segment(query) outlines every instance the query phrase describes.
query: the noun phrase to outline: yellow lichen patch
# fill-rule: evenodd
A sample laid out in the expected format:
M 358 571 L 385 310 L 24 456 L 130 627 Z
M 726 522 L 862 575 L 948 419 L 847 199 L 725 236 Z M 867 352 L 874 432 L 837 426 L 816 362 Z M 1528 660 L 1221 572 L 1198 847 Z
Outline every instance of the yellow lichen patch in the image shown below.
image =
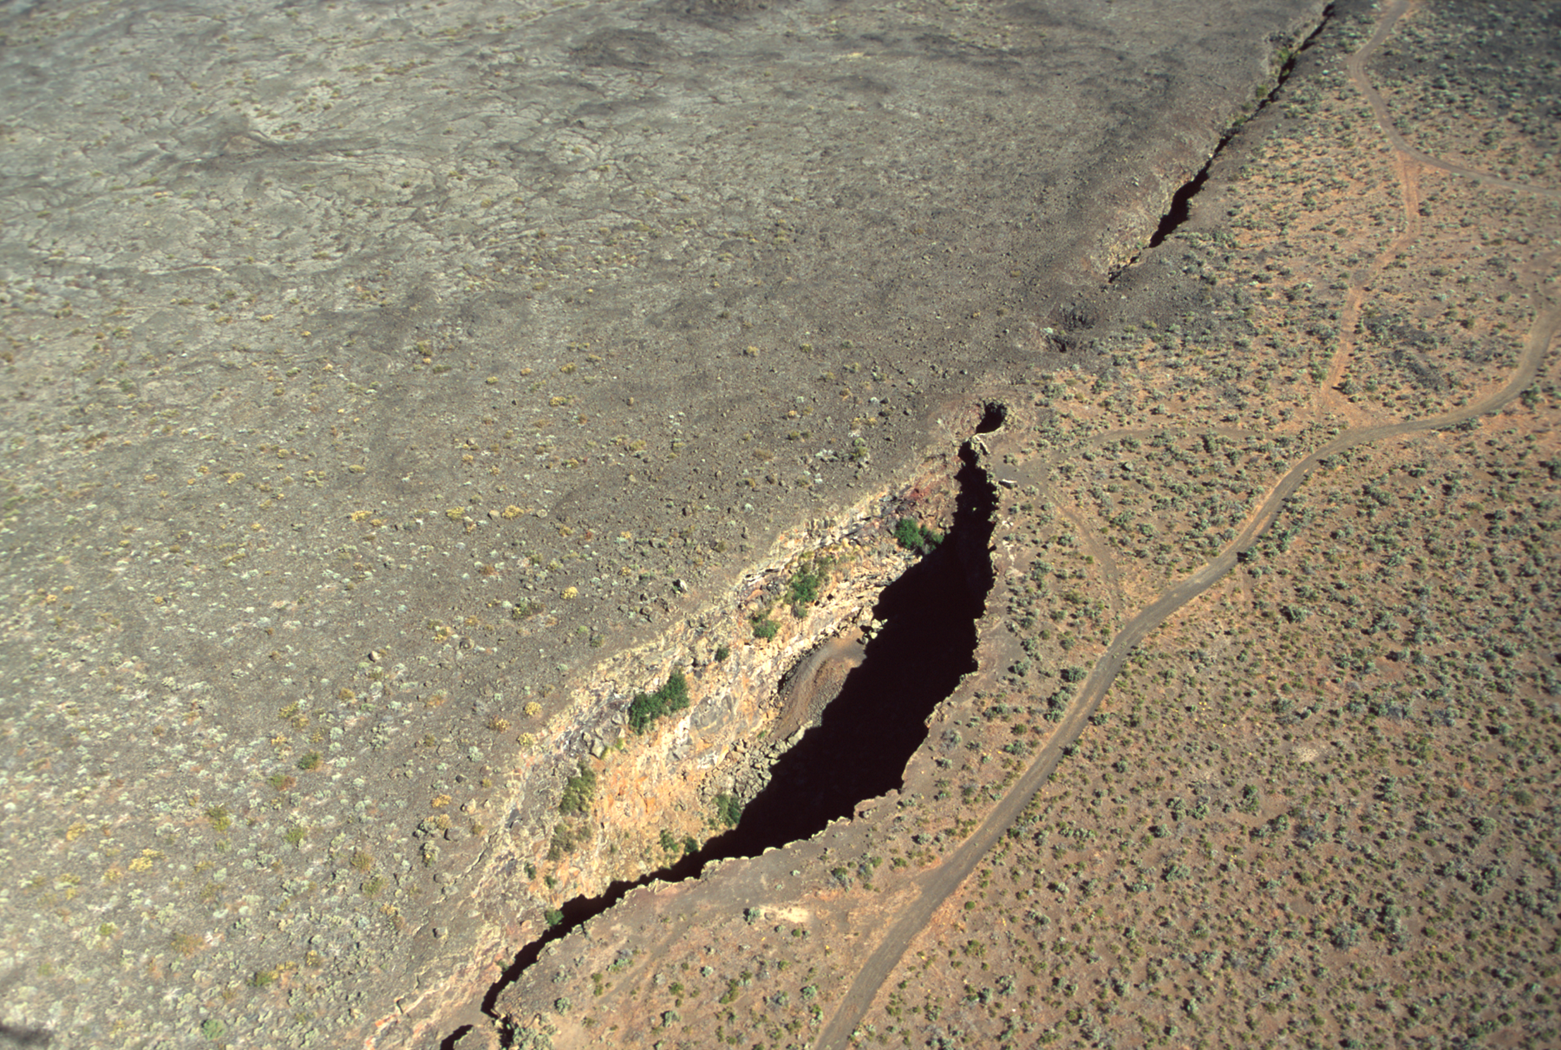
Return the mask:
M 134 872 L 141 872 L 149 870 L 154 866 L 155 862 L 163 857 L 163 852 L 148 848 L 142 850 L 141 855 L 131 860 L 128 865 L 129 869 Z

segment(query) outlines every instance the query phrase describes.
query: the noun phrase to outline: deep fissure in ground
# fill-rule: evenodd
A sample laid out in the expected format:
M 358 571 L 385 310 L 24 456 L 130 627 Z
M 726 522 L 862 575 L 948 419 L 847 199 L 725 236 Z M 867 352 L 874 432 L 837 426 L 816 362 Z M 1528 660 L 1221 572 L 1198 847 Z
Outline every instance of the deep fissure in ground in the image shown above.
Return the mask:
M 1248 123 L 1264 111 L 1276 98 L 1294 70 L 1299 56 L 1313 45 L 1335 12 L 1331 4 L 1324 9 L 1318 24 L 1299 45 L 1287 55 L 1277 71 L 1271 88 L 1259 101 L 1251 113 L 1234 124 L 1227 130 L 1202 168 L 1173 194 L 1169 207 L 1146 246 L 1151 249 L 1160 245 L 1190 218 L 1192 200 L 1202 189 L 1207 181 L 1213 164 L 1237 133 Z M 1125 265 L 1132 266 L 1136 258 Z
M 561 918 L 540 938 L 525 947 L 484 999 L 484 1009 L 491 1013 L 499 993 L 538 958 L 543 947 L 612 907 L 631 890 L 654 880 L 674 881 L 695 877 L 712 861 L 755 855 L 816 834 L 832 820 L 852 815 L 857 804 L 900 786 L 906 764 L 927 735 L 927 720 L 939 702 L 951 694 L 964 674 L 975 671 L 976 626 L 994 578 L 990 550 L 997 494 L 969 443 L 962 448 L 954 520 L 943 541 L 882 591 L 873 613 L 885 626 L 866 644 L 862 663 L 852 670 L 816 725 L 774 763 L 768 785 L 745 807 L 737 824 L 674 864 L 633 881 L 615 881 L 599 896 L 573 898 L 560 906 Z M 991 432 L 1002 424 L 1003 410 L 988 405 L 977 432 Z

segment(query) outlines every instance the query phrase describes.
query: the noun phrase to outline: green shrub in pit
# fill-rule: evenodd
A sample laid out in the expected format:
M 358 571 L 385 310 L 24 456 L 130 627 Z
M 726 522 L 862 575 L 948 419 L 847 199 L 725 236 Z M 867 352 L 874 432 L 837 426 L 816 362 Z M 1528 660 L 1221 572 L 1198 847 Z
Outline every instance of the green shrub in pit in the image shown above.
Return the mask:
M 894 533 L 896 539 L 901 547 L 926 555 L 942 543 L 943 535 L 934 530 L 922 526 L 913 519 L 906 517 L 899 520 Z

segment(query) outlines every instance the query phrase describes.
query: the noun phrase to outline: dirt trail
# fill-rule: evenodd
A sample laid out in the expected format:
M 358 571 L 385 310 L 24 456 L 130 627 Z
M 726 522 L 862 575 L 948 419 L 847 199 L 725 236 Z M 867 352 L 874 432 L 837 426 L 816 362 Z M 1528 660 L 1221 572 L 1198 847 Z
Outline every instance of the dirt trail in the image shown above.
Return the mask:
M 1396 128 L 1385 100 L 1366 75 L 1365 65 L 1375 51 L 1381 47 L 1401 19 L 1420 6 L 1419 0 L 1398 0 L 1381 14 L 1376 30 L 1368 42 L 1346 60 L 1346 68 L 1350 79 L 1368 100 L 1377 122 L 1397 153 L 1408 160 L 1423 166 L 1477 179 L 1489 185 L 1538 194 L 1549 197 L 1561 197 L 1561 188 L 1538 186 L 1528 183 L 1505 179 L 1488 172 L 1447 161 L 1424 153 L 1414 147 Z
M 1561 303 L 1545 300 L 1531 327 L 1517 365 L 1503 385 L 1462 408 L 1430 418 L 1354 426 L 1295 464 L 1277 481 L 1236 539 L 1220 555 L 1161 595 L 1127 622 L 1091 671 L 1061 722 L 1025 772 L 964 843 L 917 879 L 918 895 L 899 915 L 859 972 L 815 1043 L 817 1050 L 843 1048 L 899 960 L 936 911 L 975 869 L 1053 773 L 1064 750 L 1076 741 L 1135 647 L 1169 617 L 1226 575 L 1274 522 L 1282 506 L 1324 459 L 1355 447 L 1449 428 L 1504 408 L 1534 381 L 1549 347 L 1561 333 Z M 1363 64 L 1413 5 L 1402 0 L 1384 11 L 1374 36 L 1347 63 L 1351 76 L 1370 101 L 1379 124 L 1392 144 L 1406 213 L 1411 218 L 1404 232 L 1377 260 L 1376 269 L 1409 246 L 1417 235 L 1418 173 L 1422 166 L 1474 177 L 1494 185 L 1554 196 L 1561 191 L 1504 180 L 1420 154 L 1394 129 L 1384 101 L 1364 77 Z M 1347 331 L 1358 314 L 1366 285 L 1349 290 Z M 1348 355 L 1346 342 L 1334 359 L 1334 373 L 1340 373 Z M 1328 384 L 1338 383 L 1338 374 L 1330 374 Z M 1544 295 L 1535 280 L 1536 298 Z
M 1353 424 L 1360 424 L 1367 418 L 1365 410 L 1352 404 L 1338 389 L 1354 356 L 1357 328 L 1367 291 L 1388 265 L 1411 247 L 1419 237 L 1421 228 L 1419 185 L 1420 163 L 1395 150 L 1394 165 L 1399 181 L 1405 224 L 1404 229 L 1373 261 L 1369 278 L 1352 280 L 1341 314 L 1339 342 L 1326 377 L 1320 385 L 1315 403 L 1315 415 L 1320 420 L 1329 412 L 1337 414 Z
M 1339 343 L 1313 405 L 1318 420 L 1333 412 L 1352 425 L 1362 425 L 1367 418 L 1363 409 L 1353 405 L 1337 391 L 1353 358 L 1356 330 L 1368 288 L 1389 263 L 1406 251 L 1419 237 L 1422 224 L 1420 209 L 1420 169 L 1427 168 L 1475 179 L 1483 184 L 1548 197 L 1561 196 L 1561 189 L 1504 179 L 1493 174 L 1428 155 L 1415 148 L 1396 127 L 1385 99 L 1372 83 L 1365 68 L 1372 55 L 1381 48 L 1399 22 L 1420 7 L 1420 0 L 1399 0 L 1384 11 L 1371 38 L 1345 61 L 1350 81 L 1368 102 L 1376 122 L 1389 142 L 1400 187 L 1404 229 L 1373 261 L 1369 277 L 1351 283 L 1341 314 Z
M 1038 487 L 1041 496 L 1067 518 L 1072 524 L 1076 535 L 1087 553 L 1101 566 L 1106 586 L 1112 615 L 1119 618 L 1125 615 L 1126 596 L 1122 584 L 1120 570 L 1114 553 L 1100 532 L 1053 487 L 1043 484 Z

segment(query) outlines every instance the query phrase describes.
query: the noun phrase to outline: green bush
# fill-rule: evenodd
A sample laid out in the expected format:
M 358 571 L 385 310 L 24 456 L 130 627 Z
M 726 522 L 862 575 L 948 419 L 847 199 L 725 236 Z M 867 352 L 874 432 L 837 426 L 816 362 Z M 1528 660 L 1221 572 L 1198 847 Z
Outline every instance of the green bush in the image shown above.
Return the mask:
M 756 618 L 753 622 L 753 631 L 756 638 L 767 640 L 773 639 L 779 631 L 779 625 L 766 616 L 761 618 Z
M 574 850 L 585 835 L 582 830 L 579 837 L 566 823 L 559 823 L 554 826 L 547 856 L 548 860 L 556 862 Z
M 789 582 L 788 603 L 795 605 L 799 604 L 806 605 L 816 601 L 823 579 L 823 574 L 815 569 L 799 569 Z
M 596 776 L 586 763 L 581 761 L 577 775 L 569 778 L 558 807 L 560 814 L 582 814 L 588 811 L 596 786 Z
M 944 536 L 934 530 L 922 526 L 913 519 L 906 517 L 899 520 L 894 533 L 896 539 L 902 548 L 915 551 L 921 554 L 926 554 L 941 544 Z
M 736 796 L 722 793 L 717 795 L 715 800 L 716 816 L 713 823 L 717 826 L 735 827 L 741 819 L 743 807 Z
M 794 616 L 800 619 L 806 615 L 806 607 L 814 603 L 818 598 L 831 564 L 827 559 L 822 562 L 800 567 L 789 581 L 786 601 L 790 606 Z
M 660 689 L 653 693 L 636 695 L 629 706 L 629 721 L 636 733 L 643 734 L 650 724 L 664 715 L 685 709 L 689 704 L 686 679 L 682 671 L 675 671 Z

